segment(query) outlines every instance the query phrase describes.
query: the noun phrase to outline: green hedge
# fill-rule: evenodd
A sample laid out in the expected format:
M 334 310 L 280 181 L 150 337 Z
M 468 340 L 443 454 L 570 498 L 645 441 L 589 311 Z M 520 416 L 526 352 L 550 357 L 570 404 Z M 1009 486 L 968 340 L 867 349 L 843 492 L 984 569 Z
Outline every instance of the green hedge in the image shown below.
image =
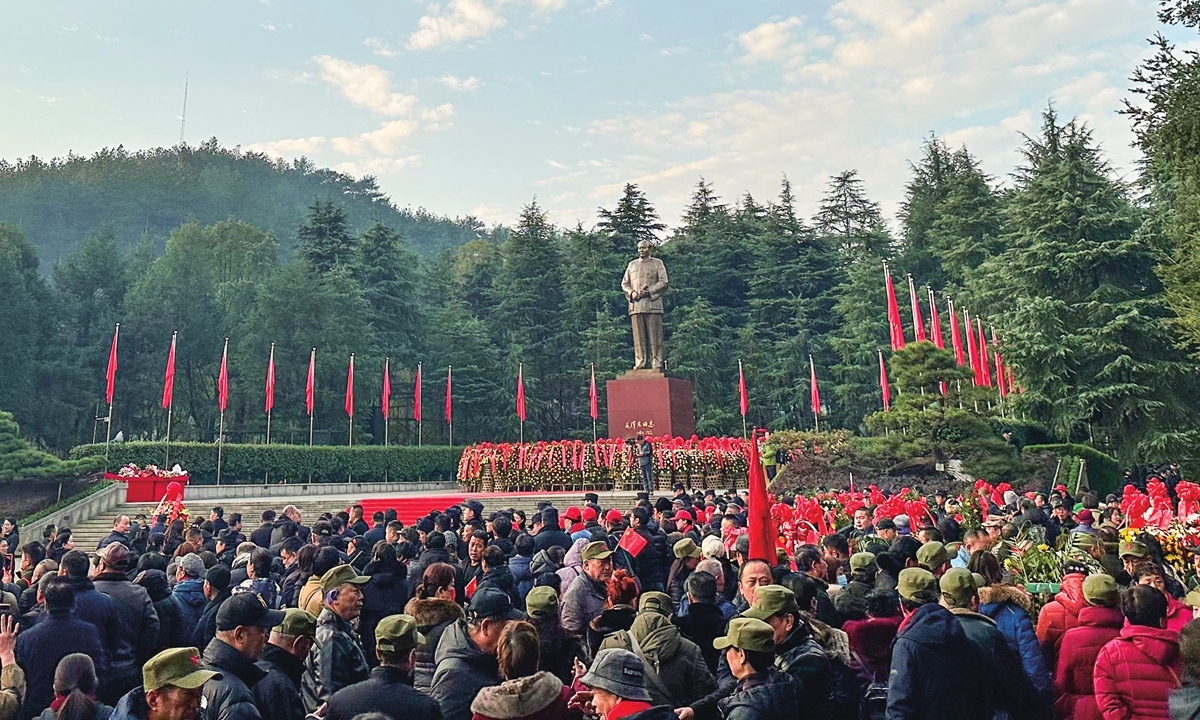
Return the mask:
M 1122 474 L 1120 466 L 1116 459 L 1091 447 L 1075 444 L 1046 444 L 1044 445 L 1029 445 L 1024 448 L 1025 452 L 1049 452 L 1061 458 L 1080 458 L 1087 461 L 1087 472 L 1090 488 L 1102 499 L 1109 493 L 1117 493 L 1121 490 Z M 1074 464 L 1065 464 L 1060 476 L 1074 468 Z M 1075 480 L 1077 469 L 1069 474 L 1070 479 Z
M 454 481 L 462 448 L 443 446 L 316 446 L 241 444 L 227 444 L 223 448 L 221 484 L 261 484 L 269 475 L 269 482 L 345 482 L 350 478 L 357 482 L 381 482 Z M 172 466 L 177 463 L 189 473 L 190 482 L 198 484 L 216 483 L 217 445 L 207 443 L 181 442 L 170 445 L 170 461 Z M 110 445 L 109 466 L 112 472 L 129 463 L 163 465 L 165 448 L 162 442 L 129 442 Z M 103 444 L 77 446 L 71 450 L 71 458 L 104 455 Z
M 88 489 L 64 499 L 48 507 L 18 521 L 18 527 L 27 528 L 32 523 L 99 492 L 112 485 L 116 482 L 104 480 L 93 484 Z

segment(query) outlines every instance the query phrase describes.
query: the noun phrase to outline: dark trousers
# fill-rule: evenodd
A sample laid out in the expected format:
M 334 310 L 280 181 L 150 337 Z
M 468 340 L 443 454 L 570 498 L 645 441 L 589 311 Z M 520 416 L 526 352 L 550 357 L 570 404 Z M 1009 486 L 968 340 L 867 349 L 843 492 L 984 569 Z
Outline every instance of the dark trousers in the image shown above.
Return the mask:
M 645 491 L 651 493 L 654 491 L 653 482 L 653 466 L 650 464 L 642 464 L 640 467 Z

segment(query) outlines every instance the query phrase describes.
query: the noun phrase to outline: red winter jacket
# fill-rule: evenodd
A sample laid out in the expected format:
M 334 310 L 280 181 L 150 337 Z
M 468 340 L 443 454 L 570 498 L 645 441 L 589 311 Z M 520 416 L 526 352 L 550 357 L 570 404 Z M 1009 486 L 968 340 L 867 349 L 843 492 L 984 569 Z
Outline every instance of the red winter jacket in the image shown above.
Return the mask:
M 1177 635 L 1193 618 L 1193 610 L 1168 594 L 1167 597 L 1168 602 L 1167 621 L 1166 627 Z
M 1080 610 L 1088 605 L 1083 595 L 1082 586 L 1086 575 L 1079 573 L 1070 573 L 1063 578 L 1060 591 L 1056 595 L 1054 600 L 1044 606 L 1039 613 L 1036 630 L 1036 634 L 1048 663 L 1053 665 L 1059 651 L 1063 634 L 1068 630 L 1078 625 L 1078 617 Z
M 1121 610 L 1115 608 L 1084 606 L 1078 614 L 1079 625 L 1067 631 L 1062 637 L 1058 654 L 1055 678 L 1055 703 L 1056 717 L 1062 720 L 1100 720 L 1101 714 L 1096 702 L 1093 677 L 1097 656 L 1106 644 L 1120 635 L 1124 620 Z
M 1105 720 L 1169 720 L 1168 697 L 1171 690 L 1179 687 L 1180 659 L 1176 631 L 1142 626 L 1125 626 L 1118 637 L 1106 644 L 1097 657 L 1093 679 L 1097 703 Z

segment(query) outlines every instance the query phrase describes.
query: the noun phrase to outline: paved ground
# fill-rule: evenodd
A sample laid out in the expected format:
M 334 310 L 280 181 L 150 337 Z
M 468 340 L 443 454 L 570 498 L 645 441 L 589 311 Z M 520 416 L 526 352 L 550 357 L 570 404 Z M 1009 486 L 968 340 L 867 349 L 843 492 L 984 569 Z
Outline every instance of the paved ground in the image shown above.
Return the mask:
M 458 503 L 466 496 L 477 500 L 487 509 L 508 508 L 519 509 L 529 513 L 536 511 L 538 501 L 549 500 L 561 509 L 583 502 L 583 492 L 466 494 L 453 492 L 417 491 L 413 492 L 308 496 L 301 495 L 255 499 L 240 498 L 227 500 L 209 499 L 187 502 L 186 506 L 193 517 L 200 513 L 206 517 L 214 505 L 223 506 L 227 518 L 233 513 L 242 513 L 245 534 L 261 525 L 261 514 L 268 509 L 279 511 L 286 505 L 293 504 L 301 511 L 306 521 L 323 513 L 344 510 L 350 505 L 361 501 L 373 507 L 379 501 L 395 499 L 386 505 L 396 507 L 404 521 L 405 515 L 417 510 L 417 516 L 423 515 L 433 508 L 440 509 Z M 79 549 L 92 550 L 111 530 L 113 518 L 123 514 L 133 517 L 139 514 L 150 515 L 156 504 L 125 504 L 113 509 L 110 514 L 81 523 L 72 529 Z M 634 504 L 637 492 L 627 491 L 598 491 L 601 507 L 629 508 Z

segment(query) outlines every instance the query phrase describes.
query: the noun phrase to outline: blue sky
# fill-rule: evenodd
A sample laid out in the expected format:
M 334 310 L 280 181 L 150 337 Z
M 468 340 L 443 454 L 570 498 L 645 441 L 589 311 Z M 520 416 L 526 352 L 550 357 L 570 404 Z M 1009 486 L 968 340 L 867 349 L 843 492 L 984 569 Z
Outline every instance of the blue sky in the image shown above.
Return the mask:
M 535 195 L 559 225 L 595 224 L 597 206 L 612 207 L 626 181 L 641 184 L 668 223 L 676 223 L 694 185 L 702 175 L 728 200 L 749 191 L 762 201 L 773 197 L 785 172 L 794 185 L 802 213 L 812 214 L 829 174 L 858 168 L 870 194 L 894 214 L 922 139 L 932 132 L 979 155 L 986 170 L 1003 180 L 1016 164 L 1021 132 L 1034 132 L 1047 99 L 1091 125 L 1119 171 L 1127 176 L 1136 160 L 1126 119 L 1117 115 L 1132 69 L 1147 53 L 1146 38 L 1163 29 L 1155 19 L 1156 0 L 858 0 L 791 2 L 772 0 L 446 0 L 442 2 L 263 0 L 189 2 L 66 0 L 59 2 L 8 3 L 0 36 L 0 158 L 85 154 L 116 145 L 136 149 L 177 143 L 185 74 L 190 77 L 186 137 L 193 144 L 209 138 L 290 158 L 300 155 L 355 175 L 374 174 L 396 203 L 452 216 L 473 213 L 488 223 L 509 221 Z M 1171 31 L 1190 44 L 1193 33 Z

